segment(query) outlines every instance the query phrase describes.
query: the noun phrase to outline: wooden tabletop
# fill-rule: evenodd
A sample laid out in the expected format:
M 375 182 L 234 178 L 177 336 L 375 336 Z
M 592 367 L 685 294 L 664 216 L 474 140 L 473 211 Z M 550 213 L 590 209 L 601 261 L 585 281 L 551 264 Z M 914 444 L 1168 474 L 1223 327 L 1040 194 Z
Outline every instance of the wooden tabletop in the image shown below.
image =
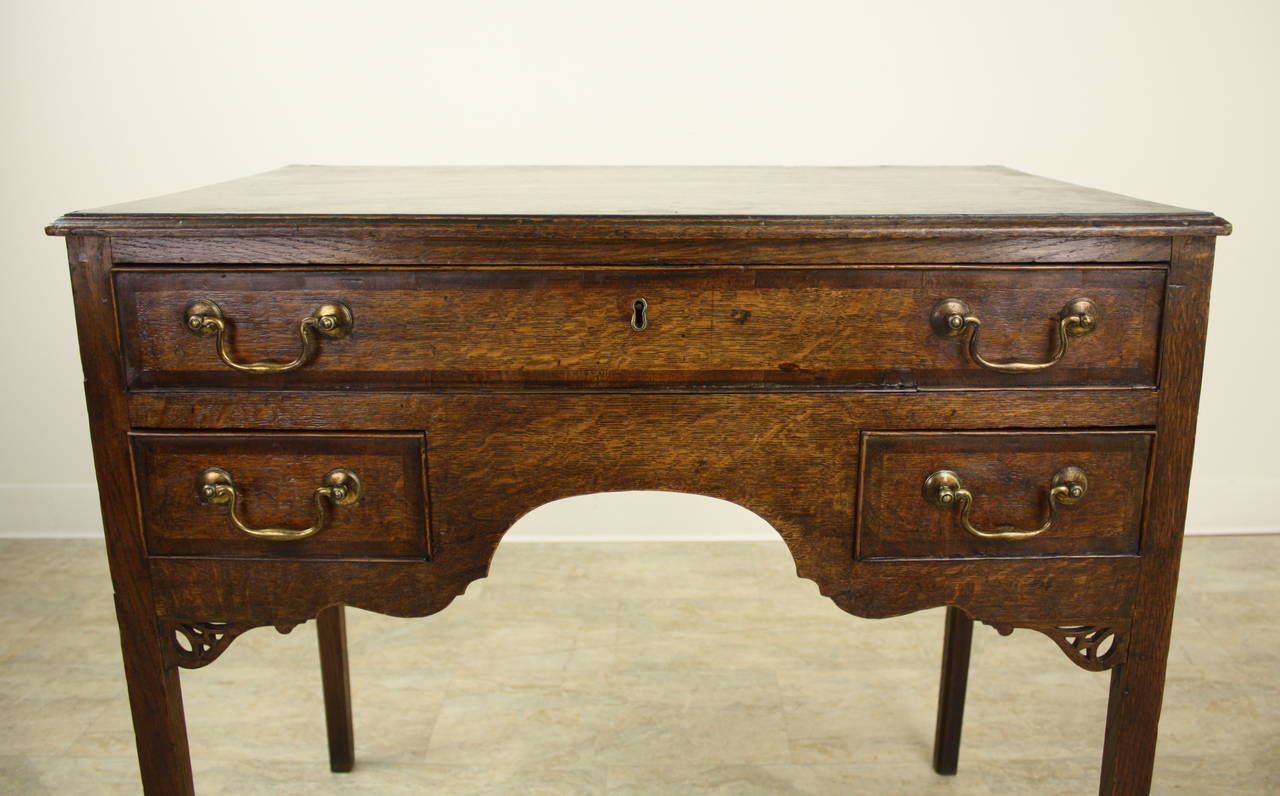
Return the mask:
M 1213 214 L 1147 201 L 1040 177 L 997 166 L 760 167 L 608 167 L 584 166 L 447 167 L 292 166 L 187 191 L 68 214 L 49 227 L 51 235 L 90 229 L 190 229 L 225 226 L 235 221 L 298 224 L 478 220 L 612 219 L 661 220 L 684 224 L 707 220 L 739 223 L 756 218 L 764 228 L 787 227 L 783 219 L 823 220 L 827 226 L 867 229 L 884 225 L 926 227 L 947 219 L 953 224 L 1004 228 L 1122 226 L 1152 233 L 1172 229 L 1185 234 L 1224 234 L 1230 228 Z

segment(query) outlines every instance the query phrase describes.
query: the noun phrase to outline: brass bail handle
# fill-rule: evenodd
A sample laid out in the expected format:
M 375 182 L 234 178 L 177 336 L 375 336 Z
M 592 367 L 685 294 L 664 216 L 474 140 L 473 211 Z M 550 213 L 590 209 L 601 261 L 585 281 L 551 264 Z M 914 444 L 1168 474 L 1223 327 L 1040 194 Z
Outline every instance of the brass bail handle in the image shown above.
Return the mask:
M 968 334 L 968 353 L 970 358 L 982 367 L 1002 373 L 1024 373 L 1042 371 L 1059 363 L 1067 353 L 1070 339 L 1090 334 L 1098 327 L 1098 310 L 1096 304 L 1087 298 L 1077 298 L 1069 301 L 1061 310 L 1058 316 L 1055 352 L 1048 361 L 1036 363 L 1008 362 L 995 362 L 985 359 L 978 350 L 978 342 L 983 320 L 971 313 L 970 307 L 963 301 L 954 298 L 942 300 L 934 307 L 930 321 L 935 334 L 945 338 L 959 338 Z
M 936 470 L 926 478 L 923 487 L 923 496 L 926 501 L 939 508 L 949 509 L 957 505 L 961 507 L 959 518 L 961 526 L 973 536 L 985 539 L 1018 540 L 1034 537 L 1049 530 L 1058 519 L 1057 511 L 1059 504 L 1073 505 L 1082 500 L 1088 490 L 1088 481 L 1085 472 L 1079 467 L 1069 466 L 1061 469 L 1051 479 L 1048 492 L 1048 509 L 1044 520 L 1040 526 L 1032 530 L 1003 529 L 994 531 L 983 531 L 973 526 L 970 516 L 975 497 L 963 485 L 958 475 L 950 470 Z
M 238 371 L 258 374 L 285 373 L 297 369 L 313 359 L 317 350 L 317 335 L 339 340 L 349 335 L 354 324 L 351 309 L 341 302 L 331 302 L 320 305 L 312 314 L 299 320 L 297 326 L 303 349 L 296 358 L 289 362 L 264 361 L 244 363 L 236 361 L 229 352 L 229 324 L 221 307 L 213 300 L 199 299 L 189 303 L 185 309 L 183 323 L 189 333 L 202 338 L 213 337 L 217 354 L 226 365 Z
M 278 527 L 250 528 L 238 516 L 237 509 L 241 496 L 231 474 L 221 468 L 213 467 L 201 473 L 197 486 L 201 502 L 207 505 L 227 505 L 230 522 L 237 530 L 254 537 L 274 541 L 291 541 L 303 539 L 315 535 L 325 528 L 329 521 L 333 508 L 350 506 L 359 500 L 361 493 L 361 484 L 355 473 L 345 469 L 335 469 L 324 476 L 314 494 L 316 518 L 313 524 L 307 528 L 297 529 Z

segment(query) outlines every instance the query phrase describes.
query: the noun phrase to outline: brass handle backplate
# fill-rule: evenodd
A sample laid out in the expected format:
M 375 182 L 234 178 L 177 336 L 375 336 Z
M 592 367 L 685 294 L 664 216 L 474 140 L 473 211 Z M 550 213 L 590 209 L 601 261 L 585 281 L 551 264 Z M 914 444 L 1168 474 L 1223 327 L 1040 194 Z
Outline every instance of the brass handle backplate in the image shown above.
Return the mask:
M 303 539 L 317 534 L 327 525 L 333 508 L 349 506 L 360 500 L 361 484 L 355 473 L 345 469 L 335 469 L 324 476 L 314 494 L 316 518 L 311 527 L 296 529 L 278 527 L 250 528 L 238 517 L 237 508 L 241 495 L 230 473 L 220 468 L 208 468 L 200 475 L 197 486 L 201 501 L 210 505 L 227 505 L 230 522 L 237 530 L 252 536 L 273 541 L 290 541 Z
M 229 352 L 228 329 L 229 324 L 221 307 L 213 300 L 199 299 L 189 303 L 185 309 L 183 324 L 190 333 L 198 337 L 214 337 L 217 354 L 226 365 L 238 371 L 252 373 L 285 373 L 301 367 L 313 358 L 317 350 L 317 335 L 339 340 L 350 334 L 353 324 L 353 316 L 349 307 L 341 302 L 322 303 L 311 315 L 298 320 L 298 333 L 301 339 L 302 350 L 296 358 L 288 363 L 267 361 L 244 363 L 236 361 Z
M 1088 480 L 1083 470 L 1072 465 L 1061 469 L 1052 477 L 1048 492 L 1048 509 L 1044 520 L 1038 528 L 1031 530 L 1019 530 L 1008 528 L 1001 528 L 994 531 L 983 531 L 975 527 L 969 518 L 974 501 L 972 493 L 964 487 L 958 475 L 950 470 L 936 470 L 924 480 L 923 491 L 924 499 L 936 507 L 947 509 L 960 506 L 960 524 L 966 531 L 974 536 L 985 539 L 1019 540 L 1034 537 L 1050 529 L 1057 520 L 1057 508 L 1059 504 L 1072 505 L 1083 499 L 1088 488 Z
M 1007 362 L 993 362 L 983 357 L 977 349 L 982 320 L 971 313 L 970 308 L 965 302 L 953 298 L 940 301 L 934 308 L 930 318 L 934 332 L 941 337 L 958 338 L 968 335 L 968 352 L 971 359 L 982 367 L 1002 373 L 1024 373 L 1041 371 L 1056 365 L 1067 353 L 1070 338 L 1088 335 L 1096 329 L 1098 324 L 1098 307 L 1088 298 L 1077 298 L 1067 303 L 1060 311 L 1057 323 L 1057 341 L 1054 353 L 1049 360 L 1037 363 Z

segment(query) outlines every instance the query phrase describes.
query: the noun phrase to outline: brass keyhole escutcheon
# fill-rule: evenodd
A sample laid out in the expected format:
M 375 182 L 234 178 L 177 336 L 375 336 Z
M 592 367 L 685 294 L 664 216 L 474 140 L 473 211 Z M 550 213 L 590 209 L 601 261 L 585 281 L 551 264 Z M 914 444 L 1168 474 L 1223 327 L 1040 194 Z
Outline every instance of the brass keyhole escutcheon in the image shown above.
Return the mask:
M 631 327 L 636 331 L 644 331 L 648 326 L 648 314 L 647 316 L 648 303 L 646 299 L 642 298 L 637 298 L 632 303 L 632 308 Z

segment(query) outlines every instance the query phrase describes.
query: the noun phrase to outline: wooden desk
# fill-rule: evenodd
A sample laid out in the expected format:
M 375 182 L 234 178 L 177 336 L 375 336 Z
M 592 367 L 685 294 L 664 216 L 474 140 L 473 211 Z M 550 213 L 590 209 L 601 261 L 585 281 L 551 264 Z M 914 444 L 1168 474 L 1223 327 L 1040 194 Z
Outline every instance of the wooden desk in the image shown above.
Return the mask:
M 608 490 L 672 490 L 726 498 L 765 517 L 788 544 L 798 571 L 846 612 L 883 618 L 944 604 L 948 609 L 934 768 L 955 773 L 972 621 L 1041 632 L 1079 666 L 1112 673 L 1100 791 L 1143 794 L 1150 784 L 1189 478 L 1214 243 L 1229 227 L 1221 218 L 993 168 L 288 168 L 208 188 L 61 217 L 47 231 L 67 237 L 96 463 L 143 783 L 152 795 L 193 792 L 178 671 L 211 663 L 245 630 L 318 620 L 333 770 L 350 770 L 353 754 L 342 605 L 406 617 L 436 613 L 485 573 L 503 534 L 521 514 L 556 498 Z

